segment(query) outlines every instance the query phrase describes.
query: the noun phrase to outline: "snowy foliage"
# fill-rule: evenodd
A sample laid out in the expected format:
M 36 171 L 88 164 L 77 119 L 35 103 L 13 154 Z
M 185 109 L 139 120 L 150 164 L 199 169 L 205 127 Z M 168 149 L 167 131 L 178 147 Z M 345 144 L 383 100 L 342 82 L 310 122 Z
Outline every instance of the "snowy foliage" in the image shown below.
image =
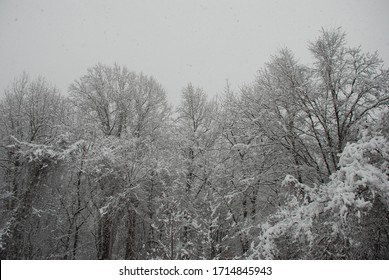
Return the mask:
M 190 83 L 182 89 L 181 101 L 173 115 L 162 86 L 152 77 L 130 71 L 125 66 L 96 64 L 69 86 L 69 97 L 63 97 L 41 77 L 31 82 L 26 74 L 15 80 L 0 101 L 0 259 L 307 259 L 389 259 L 389 74 L 377 54 L 364 54 L 361 49 L 348 47 L 342 29 L 322 30 L 320 37 L 308 46 L 314 58 L 310 65 L 302 65 L 289 49 L 282 49 L 260 70 L 254 82 L 232 91 L 228 83 L 221 98 L 209 100 L 205 90 Z
M 65 160 L 68 157 L 80 149 L 81 146 L 85 144 L 85 141 L 83 140 L 78 141 L 71 144 L 66 144 L 64 137 L 59 136 L 57 141 L 55 145 L 51 145 L 37 144 L 28 142 L 20 141 L 11 135 L 10 139 L 14 144 L 7 145 L 7 149 L 18 152 L 21 156 L 25 158 L 29 161 L 35 161 L 35 162 L 48 160 L 49 161 Z
M 318 248 L 320 240 L 326 237 L 331 238 L 338 236 L 354 246 L 359 246 L 354 239 L 353 233 L 361 223 L 361 218 L 367 215 L 378 198 L 386 208 L 382 211 L 389 211 L 389 140 L 382 135 L 372 135 L 367 128 L 361 132 L 362 138 L 356 143 L 347 144 L 339 160 L 339 169 L 330 177 L 330 181 L 326 184 L 310 188 L 300 183 L 292 176 L 288 175 L 282 183 L 283 187 L 288 187 L 287 194 L 289 195 L 284 205 L 274 214 L 269 217 L 269 221 L 261 226 L 261 235 L 251 246 L 250 258 L 263 258 L 267 259 L 282 258 L 282 252 L 287 244 L 281 242 L 282 238 L 287 238 L 292 244 L 296 244 L 300 248 L 307 247 L 308 251 L 296 252 L 295 258 L 313 258 L 312 251 Z M 333 254 L 333 258 L 346 256 Z

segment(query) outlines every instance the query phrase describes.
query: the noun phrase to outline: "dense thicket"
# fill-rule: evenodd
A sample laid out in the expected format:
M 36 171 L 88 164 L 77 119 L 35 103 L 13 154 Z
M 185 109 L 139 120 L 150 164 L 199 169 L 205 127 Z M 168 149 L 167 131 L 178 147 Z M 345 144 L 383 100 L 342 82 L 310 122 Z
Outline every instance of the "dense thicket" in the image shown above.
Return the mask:
M 308 46 L 313 58 L 312 65 L 301 65 L 289 49 L 282 49 L 259 71 L 254 82 L 233 92 L 227 83 L 221 98 L 210 101 L 202 89 L 191 84 L 183 88 L 180 104 L 175 110 L 168 105 L 163 87 L 152 77 L 129 71 L 126 67 L 97 64 L 70 85 L 68 98 L 63 96 L 43 78 L 31 79 L 25 73 L 12 82 L 0 102 L 0 259 L 241 259 L 254 258 L 283 259 L 389 259 L 389 73 L 376 53 L 372 54 L 347 46 L 344 32 L 340 29 L 322 31 L 319 37 Z

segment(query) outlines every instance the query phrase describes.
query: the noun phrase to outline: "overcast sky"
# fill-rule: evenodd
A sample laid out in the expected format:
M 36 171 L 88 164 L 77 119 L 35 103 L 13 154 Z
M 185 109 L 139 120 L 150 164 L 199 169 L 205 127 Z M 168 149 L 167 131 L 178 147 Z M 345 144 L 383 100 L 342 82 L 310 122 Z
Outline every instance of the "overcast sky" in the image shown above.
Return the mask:
M 167 91 L 170 102 L 177 104 L 182 88 L 189 82 L 201 87 L 211 96 L 222 92 L 227 78 L 234 89 L 253 80 L 257 70 L 261 68 L 277 50 L 285 46 L 291 49 L 302 62 L 310 62 L 307 44 L 318 36 L 321 27 L 328 28 L 342 26 L 347 33 L 349 45 L 354 46 L 361 45 L 363 50 L 372 52 L 376 50 L 389 66 L 389 0 L 320 0 L 251 1 L 247 0 L 226 1 L 202 0 L 141 0 L 137 1 L 127 0 L 65 0 L 58 1 L 52 0 L 0 0 L 0 91 L 3 92 L 13 79 L 25 70 L 32 77 L 42 75 L 65 94 L 69 84 L 86 73 L 86 69 L 100 62 L 111 65 L 116 62 L 134 71 L 154 76 Z

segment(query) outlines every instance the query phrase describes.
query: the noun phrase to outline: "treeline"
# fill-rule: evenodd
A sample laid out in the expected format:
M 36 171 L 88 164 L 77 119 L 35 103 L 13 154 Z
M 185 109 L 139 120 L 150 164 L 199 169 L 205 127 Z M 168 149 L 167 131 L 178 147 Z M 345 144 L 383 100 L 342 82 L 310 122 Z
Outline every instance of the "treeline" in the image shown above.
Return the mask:
M 26 73 L 15 79 L 6 90 L 0 102 L 0 259 L 307 259 L 389 259 L 389 73 L 377 53 L 370 54 L 347 45 L 342 29 L 325 30 L 308 46 L 314 60 L 311 65 L 302 65 L 287 48 L 277 52 L 257 74 L 255 81 L 233 92 L 227 84 L 219 99 L 210 100 L 202 89 L 191 84 L 182 89 L 181 104 L 174 109 L 169 106 L 164 89 L 153 77 L 129 71 L 125 66 L 97 64 L 70 85 L 67 98 L 43 78 L 30 79 Z

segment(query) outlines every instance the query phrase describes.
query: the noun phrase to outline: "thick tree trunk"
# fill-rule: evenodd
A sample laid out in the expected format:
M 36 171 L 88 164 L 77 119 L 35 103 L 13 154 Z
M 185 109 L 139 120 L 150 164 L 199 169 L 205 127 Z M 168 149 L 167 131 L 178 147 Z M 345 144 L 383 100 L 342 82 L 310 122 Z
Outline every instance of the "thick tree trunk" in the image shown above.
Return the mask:
M 105 215 L 101 217 L 99 222 L 98 239 L 97 241 L 98 243 L 97 259 L 102 260 L 108 260 L 112 258 L 112 221 L 108 214 L 105 214 Z
M 127 259 L 136 259 L 135 246 L 135 236 L 136 216 L 136 212 L 133 210 L 129 210 L 128 215 L 127 230 L 127 234 L 125 246 L 125 254 L 124 258 Z

